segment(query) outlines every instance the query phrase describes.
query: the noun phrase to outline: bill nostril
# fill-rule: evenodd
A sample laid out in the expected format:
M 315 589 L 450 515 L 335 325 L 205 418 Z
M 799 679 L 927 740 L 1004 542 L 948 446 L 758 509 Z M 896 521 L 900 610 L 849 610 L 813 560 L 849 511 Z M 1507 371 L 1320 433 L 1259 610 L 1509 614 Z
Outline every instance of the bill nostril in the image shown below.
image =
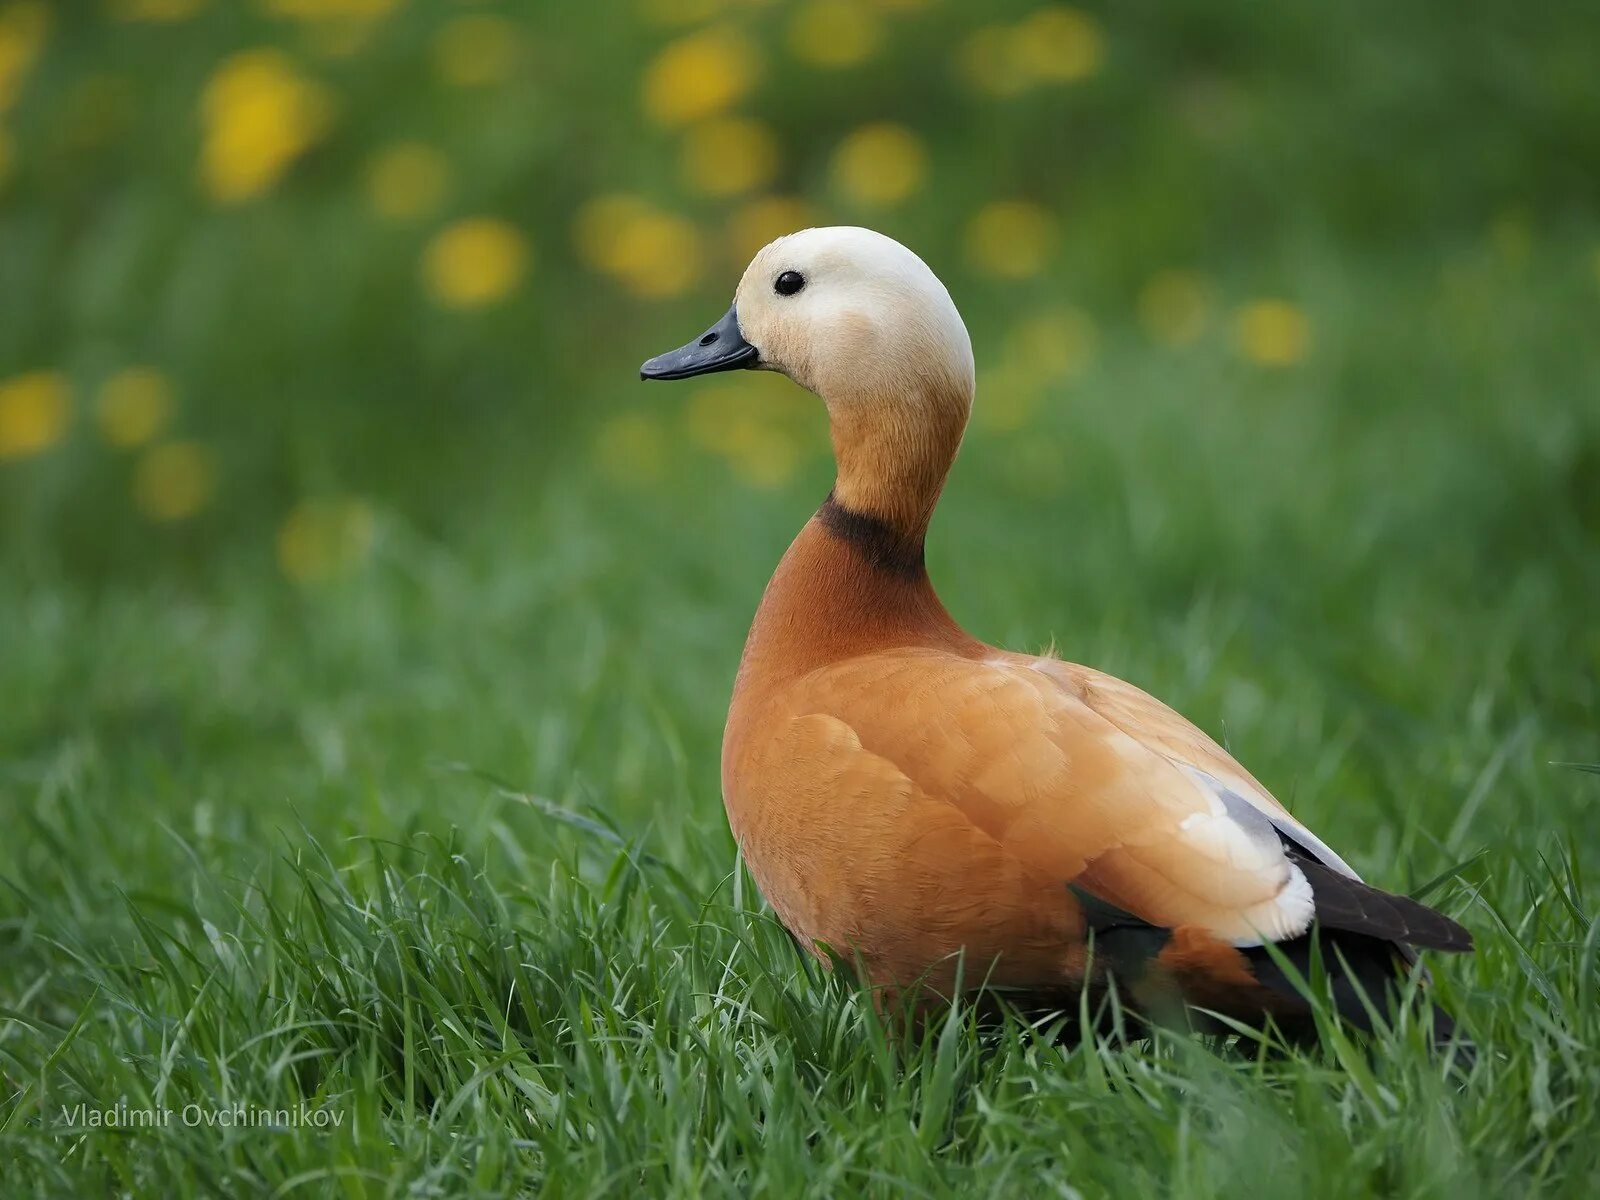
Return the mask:
M 704 346 L 710 345 L 718 340 L 718 334 L 715 332 L 707 332 L 699 341 L 699 345 Z

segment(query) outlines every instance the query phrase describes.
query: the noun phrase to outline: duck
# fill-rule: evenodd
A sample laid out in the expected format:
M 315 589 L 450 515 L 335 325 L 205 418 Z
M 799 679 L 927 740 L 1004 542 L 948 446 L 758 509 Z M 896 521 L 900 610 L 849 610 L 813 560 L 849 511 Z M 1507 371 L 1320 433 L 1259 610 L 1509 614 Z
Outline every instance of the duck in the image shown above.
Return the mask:
M 722 747 L 721 780 L 727 817 L 744 864 L 793 939 L 826 964 L 847 963 L 867 980 L 880 1004 L 946 1005 L 959 996 L 982 997 L 1023 1014 L 1078 1014 L 1085 999 L 1155 1025 L 1274 1027 L 1292 1039 L 1318 1036 L 1308 979 L 1322 977 L 1339 1017 L 1367 1031 L 1427 985 L 1418 951 L 1470 951 L 1472 935 L 1452 918 L 1411 898 L 1370 885 L 1206 732 L 1132 683 L 1056 656 L 997 649 L 966 632 L 940 602 L 925 566 L 924 541 L 975 402 L 975 358 L 967 329 L 947 288 L 918 255 L 890 237 L 862 227 L 806 228 L 771 242 L 749 262 L 726 314 L 694 341 L 644 362 L 640 378 L 660 382 L 746 368 L 780 372 L 823 401 L 837 470 L 832 490 L 783 555 L 759 603 L 736 674 Z M 1450 1036 L 1451 1018 L 1430 1007 L 1435 1038 Z

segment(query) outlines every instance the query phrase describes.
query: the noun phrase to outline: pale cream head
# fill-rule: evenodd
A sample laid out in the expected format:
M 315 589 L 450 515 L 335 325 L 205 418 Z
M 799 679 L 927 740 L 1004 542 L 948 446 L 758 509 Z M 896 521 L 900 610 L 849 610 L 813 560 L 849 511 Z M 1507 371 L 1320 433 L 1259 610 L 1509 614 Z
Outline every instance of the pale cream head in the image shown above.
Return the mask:
M 781 372 L 835 406 L 915 400 L 936 392 L 944 399 L 960 395 L 969 406 L 974 384 L 973 354 L 967 330 L 946 288 L 916 254 L 884 234 L 858 227 L 812 228 L 777 239 L 755 255 L 736 292 L 735 307 L 740 333 L 759 353 L 758 366 Z M 785 295 L 798 276 L 799 289 Z
M 884 235 L 858 227 L 811 228 L 779 239 L 760 251 L 745 272 L 730 310 L 698 339 L 646 361 L 640 369 L 642 379 L 671 380 L 750 367 L 779 371 L 823 398 L 827 406 L 838 472 L 834 495 L 839 504 L 888 522 L 909 537 L 920 538 L 961 440 L 974 396 L 974 361 L 969 335 L 946 288 L 916 254 Z

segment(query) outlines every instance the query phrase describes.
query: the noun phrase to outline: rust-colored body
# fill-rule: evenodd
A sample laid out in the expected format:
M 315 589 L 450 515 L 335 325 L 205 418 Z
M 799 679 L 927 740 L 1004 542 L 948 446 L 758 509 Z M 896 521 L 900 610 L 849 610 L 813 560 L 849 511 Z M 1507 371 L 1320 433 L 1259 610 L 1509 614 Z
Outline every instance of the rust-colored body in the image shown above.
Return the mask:
M 753 622 L 734 690 L 722 756 L 723 791 L 731 826 L 759 888 L 803 946 L 855 960 L 886 994 L 918 984 L 930 995 L 948 994 L 956 977 L 1060 1005 L 1112 973 L 1125 997 L 1154 1014 L 1178 1000 L 1245 1019 L 1305 1008 L 1263 945 L 1272 942 L 1305 964 L 1330 929 L 1361 987 L 1382 991 L 1418 945 L 1464 950 L 1471 938 L 1452 921 L 1414 902 L 1371 889 L 1210 737 L 1140 689 L 1083 666 L 991 648 L 961 630 L 937 598 L 923 565 L 923 539 L 966 426 L 975 384 L 970 341 L 948 293 L 916 255 L 867 229 L 817 229 L 789 236 L 764 249 L 748 268 L 728 317 L 695 342 L 645 363 L 644 376 L 664 379 L 752 364 L 783 371 L 825 400 L 838 470 L 834 491 L 783 556 Z M 1353 991 L 1339 1009 L 1360 1021 L 1366 1009 Z

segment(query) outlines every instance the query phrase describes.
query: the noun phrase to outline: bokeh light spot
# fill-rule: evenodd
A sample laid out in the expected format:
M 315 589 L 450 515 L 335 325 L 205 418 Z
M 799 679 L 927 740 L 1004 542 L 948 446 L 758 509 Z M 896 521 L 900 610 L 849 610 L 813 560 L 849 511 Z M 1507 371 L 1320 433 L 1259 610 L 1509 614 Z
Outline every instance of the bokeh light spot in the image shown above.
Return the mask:
M 806 201 L 794 196 L 765 196 L 751 201 L 737 209 L 730 217 L 727 226 L 730 251 L 736 265 L 742 268 L 762 248 L 779 237 L 818 224 L 818 216 Z
M 211 501 L 215 493 L 218 475 L 215 456 L 208 447 L 194 441 L 178 441 L 155 446 L 143 455 L 136 466 L 133 482 L 133 496 L 136 507 L 145 516 L 155 521 L 172 522 L 187 519 L 202 511 Z
M 631 293 L 651 299 L 681 294 L 700 276 L 702 253 L 699 234 L 694 225 L 682 217 L 662 211 L 638 196 L 614 194 L 594 198 L 578 210 L 573 232 L 580 256 L 592 268 L 616 277 Z
M 1054 250 L 1057 238 L 1056 224 L 1051 214 L 1041 206 L 1030 201 L 1002 200 L 986 204 L 968 223 L 965 241 L 968 258 L 976 268 L 986 273 L 1004 278 L 1024 278 L 1041 272 Z
M 1103 37 L 1098 20 L 1081 10 L 1066 6 L 1051 6 L 1037 11 L 1020 22 L 1015 31 L 1016 64 L 1029 79 L 1044 82 L 1076 82 L 1089 77 L 1098 70 L 1103 52 Z
M 956 58 L 957 70 L 975 90 L 998 96 L 1016 95 L 1032 83 L 1015 61 L 1015 32 L 1009 27 L 996 25 L 979 28 L 967 36 L 958 49 Z
M 636 294 L 648 298 L 662 298 L 680 294 L 699 278 L 701 254 L 699 235 L 692 223 L 676 215 L 650 210 L 625 227 L 617 248 L 618 258 L 624 265 L 617 273 L 627 287 Z
M 918 190 L 926 172 L 926 153 L 921 141 L 912 131 L 898 124 L 882 122 L 863 126 L 846 137 L 835 150 L 832 161 L 832 171 L 835 184 L 843 195 L 860 204 L 877 207 L 894 205 Z
M 321 582 L 353 569 L 368 558 L 373 538 L 373 516 L 370 506 L 364 501 L 346 498 L 325 498 L 302 501 L 290 512 L 277 532 L 275 540 L 276 559 L 282 572 L 295 583 L 306 584 Z
M 647 67 L 641 88 L 645 112 L 661 125 L 676 126 L 724 112 L 746 94 L 757 77 L 759 64 L 755 48 L 745 37 L 729 29 L 714 27 L 693 33 L 666 46 Z
M 804 431 L 810 405 L 790 387 L 764 387 L 758 379 L 741 378 L 726 380 L 711 380 L 694 392 L 684 414 L 691 443 L 722 458 L 744 484 L 765 489 L 781 487 L 794 477 L 811 448 Z
M 332 106 L 327 90 L 300 75 L 284 54 L 271 48 L 240 52 L 224 61 L 206 84 L 200 105 L 204 130 L 200 163 L 201 181 L 212 198 L 222 203 L 237 203 L 269 190 L 307 148 L 320 138 L 328 125 Z
M 452 171 L 449 162 L 441 152 L 421 142 L 404 141 L 392 144 L 373 155 L 366 165 L 364 183 L 367 200 L 374 212 L 390 221 L 409 221 L 432 215 L 443 203 L 451 188 Z
M 1042 381 L 1031 371 L 1019 363 L 1005 362 L 1001 366 L 984 371 L 979 379 L 972 417 L 974 427 L 986 432 L 1012 432 L 1025 426 L 1038 408 L 1042 393 Z
M 1236 345 L 1241 354 L 1250 361 L 1262 366 L 1283 367 L 1294 365 L 1304 358 L 1310 346 L 1310 323 L 1305 313 L 1292 303 L 1281 299 L 1261 299 L 1243 306 L 1236 315 L 1234 332 Z
M 50 14 L 45 5 L 37 0 L 24 0 L 0 6 L 0 113 L 8 110 L 16 101 L 26 77 L 43 47 L 49 27 Z
M 70 390 L 64 377 L 56 371 L 41 370 L 27 373 L 0 382 L 0 461 L 29 457 L 44 451 L 61 439 L 69 423 L 71 414 Z
M 668 458 L 667 439 L 660 417 L 655 414 L 635 411 L 615 416 L 604 423 L 596 433 L 593 450 L 597 466 L 611 481 L 632 486 L 654 484 L 664 478 Z
M 99 430 L 107 442 L 119 447 L 133 447 L 151 440 L 167 425 L 173 409 L 172 389 L 166 377 L 156 368 L 148 366 L 132 366 L 119 371 L 103 382 L 96 397 L 95 414 Z
M 585 202 L 579 209 L 574 222 L 574 239 L 581 259 L 591 268 L 608 273 L 622 272 L 627 267 L 619 252 L 625 232 L 629 225 L 652 212 L 652 206 L 641 197 L 632 194 L 616 193 L 597 196 Z
M 505 18 L 489 14 L 469 14 L 450 20 L 437 34 L 433 47 L 433 62 L 438 77 L 448 85 L 465 88 L 489 86 L 504 81 L 514 72 L 520 53 L 520 35 L 516 26 Z
M 786 42 L 790 53 L 798 60 L 813 66 L 830 69 L 851 67 L 868 60 L 877 52 L 883 37 L 882 23 L 872 9 L 856 0 L 806 0 L 795 8 L 788 25 Z
M 1053 6 L 1036 11 L 1014 25 L 989 25 L 972 32 L 960 45 L 956 54 L 956 69 L 975 90 L 999 97 L 1013 96 L 1040 85 L 1077 83 L 1097 73 L 1104 55 L 1104 37 L 1097 19 L 1080 10 L 1065 6 Z
M 1006 350 L 1007 361 L 1043 381 L 1055 381 L 1074 377 L 1082 373 L 1094 359 L 1099 343 L 1098 327 L 1093 317 L 1082 309 L 1070 306 L 1052 306 L 1025 315 L 1015 322 L 1007 339 Z
M 458 309 L 478 308 L 503 300 L 521 284 L 529 264 L 530 248 L 522 233 L 507 221 L 489 217 L 474 217 L 458 221 L 438 233 L 424 251 L 422 266 L 423 279 L 431 296 L 440 306 Z
M 1190 345 L 1202 335 L 1210 319 L 1210 295 L 1204 280 L 1192 271 L 1174 269 L 1160 272 L 1149 280 L 1140 291 L 1137 303 L 1138 314 L 1141 324 L 1151 338 L 1169 346 Z
M 1498 257 L 1513 268 L 1525 266 L 1531 255 L 1533 243 L 1533 231 L 1525 214 L 1515 211 L 1500 214 L 1493 220 L 1489 232 L 1490 241 Z
M 779 159 L 777 144 L 769 128 L 761 122 L 746 118 L 722 117 L 708 120 L 692 126 L 685 134 L 681 159 L 681 175 L 686 187 L 704 194 L 714 196 L 737 195 L 766 184 L 776 171 Z

